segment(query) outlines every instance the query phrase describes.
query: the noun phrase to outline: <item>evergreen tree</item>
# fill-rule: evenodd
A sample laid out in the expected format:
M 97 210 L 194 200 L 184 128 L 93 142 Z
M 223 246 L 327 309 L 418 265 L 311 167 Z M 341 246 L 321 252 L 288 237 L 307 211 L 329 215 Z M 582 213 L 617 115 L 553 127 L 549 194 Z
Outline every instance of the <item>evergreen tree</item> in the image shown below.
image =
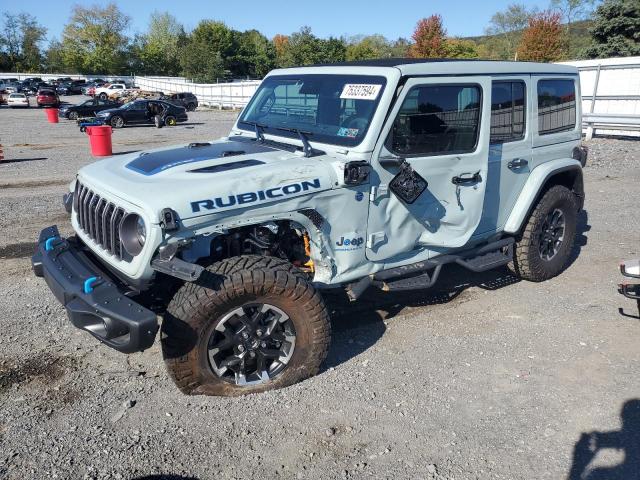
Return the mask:
M 596 10 L 594 17 L 594 24 L 591 32 L 593 44 L 585 50 L 585 57 L 591 58 L 622 57 L 640 55 L 640 0 L 605 0 Z

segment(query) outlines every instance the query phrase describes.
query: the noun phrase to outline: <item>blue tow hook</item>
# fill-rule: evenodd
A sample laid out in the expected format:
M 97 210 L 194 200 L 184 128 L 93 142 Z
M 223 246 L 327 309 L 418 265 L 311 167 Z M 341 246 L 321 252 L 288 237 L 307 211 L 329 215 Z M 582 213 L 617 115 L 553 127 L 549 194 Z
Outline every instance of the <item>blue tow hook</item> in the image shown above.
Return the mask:
M 97 282 L 98 281 L 98 277 L 93 276 L 86 279 L 84 282 L 83 290 L 85 294 L 90 294 L 93 290 L 93 284 Z
M 47 251 L 51 251 L 54 249 L 53 242 L 59 238 L 60 237 L 54 236 L 50 237 L 45 241 L 45 250 Z

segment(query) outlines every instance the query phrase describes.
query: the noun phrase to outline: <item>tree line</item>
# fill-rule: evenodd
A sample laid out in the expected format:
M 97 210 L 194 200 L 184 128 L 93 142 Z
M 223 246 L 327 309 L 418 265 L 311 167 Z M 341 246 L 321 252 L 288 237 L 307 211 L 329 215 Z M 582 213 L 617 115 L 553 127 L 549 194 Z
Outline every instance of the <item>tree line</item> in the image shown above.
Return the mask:
M 381 35 L 319 38 L 307 26 L 289 35 L 279 34 L 270 39 L 256 30 L 238 31 L 217 20 L 203 20 L 191 31 L 187 32 L 182 24 L 168 12 L 155 12 L 151 15 L 146 32 L 128 36 L 131 19 L 114 4 L 88 7 L 75 5 L 59 39 L 53 39 L 46 45 L 47 31 L 34 16 L 26 13 L 4 13 L 0 33 L 0 72 L 55 72 L 90 74 L 124 74 L 185 76 L 199 82 L 214 82 L 230 78 L 260 78 L 274 68 L 390 57 L 434 58 L 439 57 L 542 61 L 640 55 L 640 2 L 636 0 L 604 0 L 595 7 L 596 0 L 552 0 L 550 8 L 542 11 L 515 3 L 493 15 L 484 35 L 480 37 L 458 38 L 448 36 L 442 17 L 436 14 L 418 21 L 411 38 L 388 39 Z

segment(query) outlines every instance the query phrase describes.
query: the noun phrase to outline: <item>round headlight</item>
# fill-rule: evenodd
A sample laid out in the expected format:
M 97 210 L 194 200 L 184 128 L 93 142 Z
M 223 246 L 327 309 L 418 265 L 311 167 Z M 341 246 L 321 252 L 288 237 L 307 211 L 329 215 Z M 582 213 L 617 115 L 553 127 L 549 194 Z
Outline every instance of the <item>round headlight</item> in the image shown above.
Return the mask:
M 131 256 L 137 256 L 142 250 L 146 241 L 146 235 L 147 235 L 145 222 L 139 214 L 131 213 L 125 216 L 120 226 L 120 238 L 124 248 Z

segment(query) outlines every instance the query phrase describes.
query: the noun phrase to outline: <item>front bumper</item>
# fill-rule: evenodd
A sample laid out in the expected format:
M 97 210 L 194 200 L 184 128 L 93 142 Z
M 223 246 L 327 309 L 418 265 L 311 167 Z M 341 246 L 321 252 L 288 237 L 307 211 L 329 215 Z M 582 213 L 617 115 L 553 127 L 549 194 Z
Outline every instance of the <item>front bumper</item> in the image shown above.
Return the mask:
M 36 251 L 32 259 L 32 267 L 36 276 L 43 277 L 56 298 L 63 304 L 73 325 L 88 332 L 105 344 L 123 353 L 131 353 L 147 349 L 153 344 L 158 328 L 158 324 L 156 314 L 124 295 L 110 278 L 84 253 L 80 243 L 74 238 L 64 239 L 60 237 L 57 226 L 45 228 L 40 234 Z

